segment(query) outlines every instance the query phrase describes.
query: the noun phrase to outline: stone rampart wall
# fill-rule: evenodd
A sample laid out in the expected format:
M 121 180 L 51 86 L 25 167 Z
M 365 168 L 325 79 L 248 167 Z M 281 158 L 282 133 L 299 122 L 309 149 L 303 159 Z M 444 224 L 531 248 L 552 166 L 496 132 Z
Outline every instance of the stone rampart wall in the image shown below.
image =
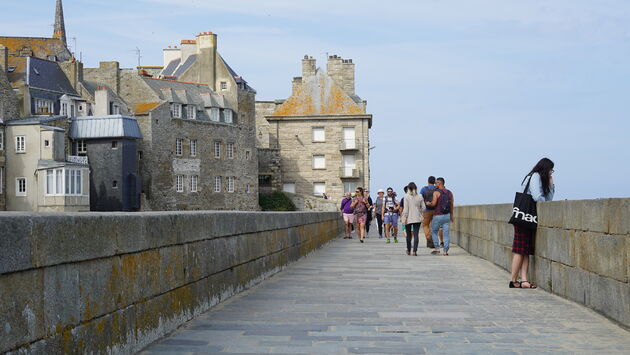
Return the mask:
M 338 213 L 195 212 L 35 214 L 9 212 L 0 214 L 0 353 L 133 353 L 225 299 L 257 283 L 340 234 L 341 226 Z
M 530 279 L 546 290 L 587 306 L 630 328 L 630 199 L 598 199 L 586 200 L 545 202 L 538 204 L 539 224 L 535 240 L 536 250 L 530 266 Z M 507 221 L 511 212 L 512 204 L 457 206 L 455 213 L 456 220 L 452 228 L 452 240 L 474 255 L 484 258 L 509 271 L 511 267 L 513 228 Z

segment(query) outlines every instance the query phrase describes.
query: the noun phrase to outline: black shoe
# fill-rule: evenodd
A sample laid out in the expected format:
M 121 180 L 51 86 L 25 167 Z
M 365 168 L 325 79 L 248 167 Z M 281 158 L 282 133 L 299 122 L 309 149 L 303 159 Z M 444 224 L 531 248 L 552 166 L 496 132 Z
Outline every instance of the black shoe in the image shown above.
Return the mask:
M 435 249 L 434 244 L 432 240 L 427 240 L 427 245 L 426 247 L 430 249 L 434 249 L 434 247 Z
M 444 248 L 444 244 L 442 241 L 440 244 L 441 249 L 442 248 Z

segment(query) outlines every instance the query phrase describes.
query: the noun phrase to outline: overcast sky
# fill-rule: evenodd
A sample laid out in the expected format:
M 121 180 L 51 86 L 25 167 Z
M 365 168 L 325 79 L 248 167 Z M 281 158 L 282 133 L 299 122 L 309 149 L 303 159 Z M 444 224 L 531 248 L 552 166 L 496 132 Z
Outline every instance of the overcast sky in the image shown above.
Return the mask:
M 135 47 L 141 48 L 141 65 L 162 65 L 162 48 L 193 38 L 198 32 L 213 31 L 219 35 L 219 52 L 258 91 L 258 100 L 285 98 L 290 94 L 292 77 L 301 75 L 300 60 L 305 53 L 318 58 L 318 65 L 325 67 L 326 52 L 353 59 L 356 64 L 356 93 L 368 101 L 368 111 L 375 116 L 371 134 L 372 155 L 371 160 L 372 191 L 392 185 L 398 191 L 410 180 L 422 185 L 428 175 L 444 176 L 458 204 L 511 202 L 519 182 L 540 157 L 547 156 L 556 162 L 556 199 L 581 199 L 607 197 L 630 197 L 630 0 L 529 0 L 425 0 L 357 1 L 241 0 L 221 1 L 199 0 L 64 0 L 66 27 L 71 48 L 76 36 L 77 50 L 88 68 L 101 61 L 118 60 L 125 68 L 137 65 Z M 51 36 L 55 0 L 23 0 L 19 2 L 0 1 L 0 13 L 7 14 L 0 23 L 0 35 Z

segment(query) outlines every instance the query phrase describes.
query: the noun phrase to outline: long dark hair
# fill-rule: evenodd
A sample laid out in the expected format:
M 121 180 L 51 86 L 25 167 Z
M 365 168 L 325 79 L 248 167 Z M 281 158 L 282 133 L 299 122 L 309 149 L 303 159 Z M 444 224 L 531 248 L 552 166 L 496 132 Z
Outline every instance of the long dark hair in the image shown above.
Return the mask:
M 534 173 L 538 173 L 540 175 L 542 188 L 545 195 L 550 192 L 550 183 L 549 183 L 551 172 L 554 167 L 554 162 L 547 158 L 542 158 L 525 177 L 522 183 L 524 183 L 528 176 L 532 176 Z
M 408 192 L 414 195 L 417 194 L 417 186 L 414 182 L 410 182 L 407 186 L 408 190 Z
M 361 197 L 364 197 L 364 191 L 363 187 L 357 187 L 356 189 L 360 191 L 361 195 Z

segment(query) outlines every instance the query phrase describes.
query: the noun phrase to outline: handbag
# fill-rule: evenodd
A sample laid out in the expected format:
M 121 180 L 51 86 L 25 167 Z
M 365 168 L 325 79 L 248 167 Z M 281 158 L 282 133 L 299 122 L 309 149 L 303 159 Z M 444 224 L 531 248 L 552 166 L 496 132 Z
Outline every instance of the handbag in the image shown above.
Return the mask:
M 532 230 L 536 229 L 538 225 L 537 216 L 537 207 L 536 202 L 528 192 L 531 180 L 531 175 L 523 192 L 516 192 L 511 216 L 509 223 L 519 227 Z

